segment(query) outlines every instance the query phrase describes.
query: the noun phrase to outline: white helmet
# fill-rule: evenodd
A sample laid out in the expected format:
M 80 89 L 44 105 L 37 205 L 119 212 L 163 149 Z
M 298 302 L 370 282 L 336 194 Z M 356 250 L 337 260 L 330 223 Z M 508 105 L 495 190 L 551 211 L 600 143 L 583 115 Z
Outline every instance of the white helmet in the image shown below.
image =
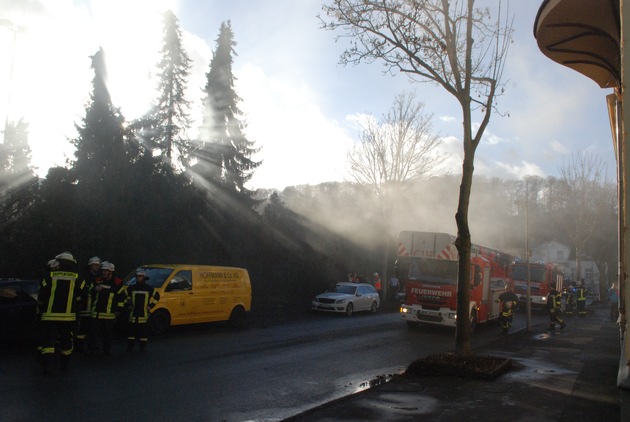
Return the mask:
M 47 266 L 51 269 L 55 269 L 59 268 L 60 264 L 58 263 L 60 262 L 55 259 L 52 259 L 48 261 Z
M 115 271 L 115 267 L 114 264 L 107 261 L 105 261 L 101 263 L 101 269 L 104 270 Z
M 70 252 L 69 252 L 66 251 L 61 253 L 54 258 L 57 260 L 65 260 L 77 263 L 76 262 L 73 256 Z
M 141 275 L 146 277 L 146 271 L 142 268 L 138 268 L 135 272 L 136 276 L 137 276 Z
M 93 256 L 95 257 L 90 258 L 88 262 L 88 265 L 96 264 L 100 265 L 101 263 L 101 259 L 97 256 Z

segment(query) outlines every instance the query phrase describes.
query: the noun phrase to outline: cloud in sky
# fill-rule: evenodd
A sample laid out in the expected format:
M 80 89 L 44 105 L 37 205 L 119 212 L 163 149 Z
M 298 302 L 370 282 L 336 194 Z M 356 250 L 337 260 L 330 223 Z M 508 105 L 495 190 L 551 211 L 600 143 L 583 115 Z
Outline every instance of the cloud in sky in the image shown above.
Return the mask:
M 128 120 L 140 116 L 154 96 L 155 68 L 162 40 L 160 11 L 169 7 L 176 13 L 185 36 L 185 47 L 194 64 L 189 83 L 189 99 L 199 113 L 202 89 L 221 22 L 231 20 L 236 43 L 233 69 L 242 110 L 246 113 L 247 135 L 262 150 L 255 159 L 264 160 L 251 181 L 251 188 L 280 187 L 345 179 L 347 150 L 358 137 L 355 115 L 370 114 L 378 118 L 389 109 L 397 94 L 413 90 L 434 116 L 434 129 L 445 141 L 441 148 L 451 154 L 447 167 L 452 174 L 461 172 L 462 146 L 461 112 L 456 101 L 443 90 L 430 84 L 412 83 L 403 75 L 383 75 L 380 63 L 338 66 L 345 41 L 335 42 L 335 33 L 320 29 L 316 15 L 321 12 L 321 0 L 212 0 L 201 2 L 194 0 L 45 0 L 27 2 L 34 9 L 26 10 L 23 3 L 0 0 L 0 17 L 28 27 L 28 32 L 17 34 L 10 102 L 11 119 L 25 117 L 30 124 L 33 162 L 44 176 L 49 165 L 62 165 L 74 152 L 67 139 L 76 136 L 74 123 L 80 123 L 91 89 L 90 56 L 103 46 L 107 55 L 111 96 Z M 476 174 L 503 177 L 522 177 L 527 174 L 556 175 L 563 158 L 578 150 L 596 151 L 609 166 L 609 174 L 614 174 L 614 157 L 605 102 L 607 91 L 599 89 L 594 82 L 544 57 L 537 47 L 531 30 L 540 1 L 521 1 L 510 6 L 515 14 L 516 31 L 505 71 L 506 91 L 498 100 L 499 114 L 493 115 L 476 155 Z M 9 90 L 12 32 L 0 26 L 0 117 L 5 118 Z

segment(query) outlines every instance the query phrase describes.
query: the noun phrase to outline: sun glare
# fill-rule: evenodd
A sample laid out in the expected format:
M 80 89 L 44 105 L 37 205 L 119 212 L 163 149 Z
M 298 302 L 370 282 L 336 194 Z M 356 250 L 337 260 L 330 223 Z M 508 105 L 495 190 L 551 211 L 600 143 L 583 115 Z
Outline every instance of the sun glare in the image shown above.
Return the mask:
M 74 149 L 67 140 L 76 137 L 75 124 L 80 124 L 91 89 L 92 72 L 89 59 L 101 46 L 105 51 L 108 73 L 108 84 L 114 105 L 120 108 L 127 121 L 136 118 L 145 112 L 154 96 L 155 85 L 154 72 L 162 41 L 162 13 L 170 9 L 176 13 L 177 0 L 92 0 L 83 2 L 69 1 L 44 2 L 45 11 L 34 14 L 17 14 L 3 20 L 0 29 L 0 114 L 2 127 L 7 114 L 11 122 L 28 115 L 33 165 L 40 176 L 45 176 L 50 165 L 65 165 L 68 158 L 72 158 Z

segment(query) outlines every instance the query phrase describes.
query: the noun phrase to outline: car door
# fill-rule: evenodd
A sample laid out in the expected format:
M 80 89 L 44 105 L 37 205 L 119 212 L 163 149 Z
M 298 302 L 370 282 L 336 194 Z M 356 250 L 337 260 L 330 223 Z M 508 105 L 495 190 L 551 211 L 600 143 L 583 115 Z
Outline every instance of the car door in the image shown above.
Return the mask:
M 169 310 L 171 315 L 171 320 L 174 325 L 189 323 L 193 317 L 194 307 L 194 294 L 192 288 L 192 279 L 190 270 L 180 270 L 173 276 L 165 287 L 164 293 L 160 299 Z
M 370 309 L 372 301 L 370 294 L 370 290 L 368 286 L 359 286 L 357 293 L 356 303 L 355 310 L 358 311 L 362 311 Z

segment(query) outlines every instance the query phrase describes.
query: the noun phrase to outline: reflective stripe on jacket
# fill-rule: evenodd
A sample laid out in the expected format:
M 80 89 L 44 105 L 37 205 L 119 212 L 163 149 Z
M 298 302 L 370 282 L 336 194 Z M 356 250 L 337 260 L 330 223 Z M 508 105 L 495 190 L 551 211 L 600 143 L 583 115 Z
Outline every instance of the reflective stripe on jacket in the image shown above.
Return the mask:
M 78 273 L 70 271 L 52 271 L 46 276 L 42 282 L 39 297 L 41 304 L 41 319 L 44 321 L 76 321 L 76 299 L 85 288 L 85 282 L 78 280 Z

